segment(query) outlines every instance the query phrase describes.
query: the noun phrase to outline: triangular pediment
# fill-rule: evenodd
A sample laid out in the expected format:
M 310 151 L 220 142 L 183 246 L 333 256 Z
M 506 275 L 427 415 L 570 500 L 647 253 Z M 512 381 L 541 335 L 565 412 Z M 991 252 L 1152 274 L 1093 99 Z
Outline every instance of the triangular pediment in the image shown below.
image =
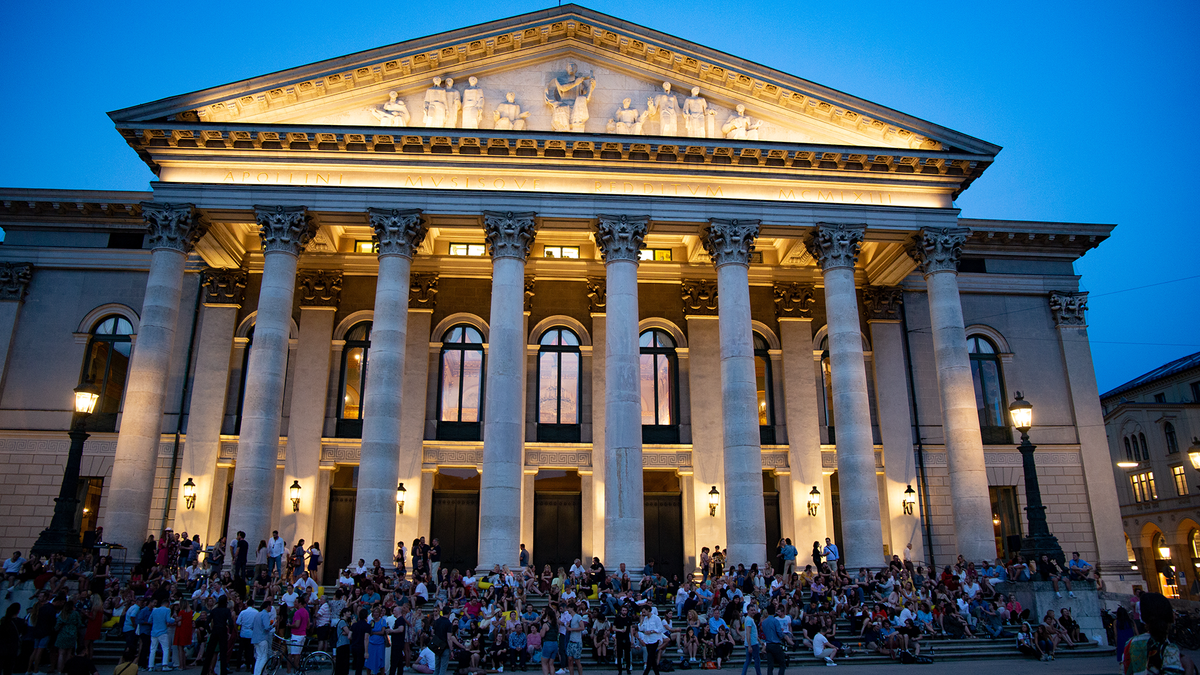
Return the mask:
M 385 110 L 392 91 L 407 111 L 407 126 L 425 128 L 424 103 L 434 77 L 454 78 L 453 89 L 461 99 L 473 75 L 484 100 L 477 129 L 496 129 L 495 112 L 510 91 L 525 117 L 527 130 L 554 131 L 553 107 L 545 102 L 547 87 L 556 78 L 565 78 L 568 63 L 575 63 L 580 74 L 594 77 L 594 90 L 586 105 L 589 119 L 572 131 L 601 134 L 614 132 L 609 122 L 627 97 L 643 122 L 639 129 L 643 135 L 688 137 L 683 111 L 695 86 L 707 109 L 703 117 L 693 117 L 693 131 L 703 128 L 707 138 L 722 138 L 737 125 L 735 106 L 744 105 L 749 127 L 757 127 L 757 140 L 822 145 L 996 154 L 997 146 L 778 71 L 573 5 L 568 5 L 414 40 L 122 110 L 110 114 L 118 124 L 163 121 L 221 125 L 238 124 L 338 127 L 398 126 L 405 116 L 395 103 Z M 675 105 L 680 109 L 673 134 L 663 114 L 648 114 L 648 98 L 663 104 L 663 82 L 670 82 Z M 469 127 L 459 112 L 449 128 Z M 634 129 L 617 124 L 618 133 Z

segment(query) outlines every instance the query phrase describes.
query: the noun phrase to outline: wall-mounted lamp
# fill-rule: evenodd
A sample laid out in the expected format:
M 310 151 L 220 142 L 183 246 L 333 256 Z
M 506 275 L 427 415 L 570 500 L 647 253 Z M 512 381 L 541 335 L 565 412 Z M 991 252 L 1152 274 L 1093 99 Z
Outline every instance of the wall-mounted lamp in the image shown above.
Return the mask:
M 1200 471 L 1200 438 L 1194 437 L 1192 443 L 1188 451 L 1188 456 L 1194 468 Z
M 903 511 L 905 515 L 913 515 L 917 499 L 917 493 L 909 484 L 903 494 Z
M 815 485 L 809 493 L 808 504 L 808 515 L 814 518 L 817 514 L 821 499 L 821 494 L 819 490 Z
M 82 384 L 74 390 L 75 406 L 75 412 L 80 415 L 86 416 L 91 415 L 98 400 L 99 394 L 96 388 L 89 382 Z
M 1171 552 L 1170 548 L 1166 546 L 1158 547 L 1158 552 L 1161 559 L 1168 560 L 1171 558 Z
M 999 527 L 1001 522 L 1001 520 L 997 514 L 993 514 L 992 522 L 993 522 L 994 527 Z
M 293 512 L 298 512 L 300 503 L 301 486 L 297 480 L 294 480 L 293 484 L 289 488 L 289 493 L 293 508 Z
M 406 495 L 406 489 L 401 481 L 398 485 L 396 492 L 396 500 L 398 511 L 398 513 L 403 514 Z
M 720 503 L 720 494 L 716 486 L 714 484 L 708 494 L 708 500 L 710 511 L 710 516 L 715 517 L 717 509 Z
M 1116 462 L 1116 466 L 1119 468 L 1128 470 L 1137 468 L 1141 463 L 1136 461 L 1130 460 L 1121 460 Z
M 195 508 L 196 496 L 196 486 L 191 477 L 189 477 L 182 487 L 182 492 L 185 502 L 185 507 L 187 510 L 191 510 Z

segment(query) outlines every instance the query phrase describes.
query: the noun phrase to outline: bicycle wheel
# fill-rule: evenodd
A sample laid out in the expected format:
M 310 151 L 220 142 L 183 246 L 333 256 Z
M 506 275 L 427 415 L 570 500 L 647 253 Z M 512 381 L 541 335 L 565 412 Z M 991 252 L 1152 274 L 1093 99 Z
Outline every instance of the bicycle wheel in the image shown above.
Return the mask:
M 332 675 L 334 667 L 334 659 L 329 653 L 320 651 L 314 651 L 306 656 L 301 663 L 300 675 Z
M 263 675 L 277 675 L 284 672 L 284 666 L 282 658 L 278 653 L 272 653 L 268 658 L 263 669 Z

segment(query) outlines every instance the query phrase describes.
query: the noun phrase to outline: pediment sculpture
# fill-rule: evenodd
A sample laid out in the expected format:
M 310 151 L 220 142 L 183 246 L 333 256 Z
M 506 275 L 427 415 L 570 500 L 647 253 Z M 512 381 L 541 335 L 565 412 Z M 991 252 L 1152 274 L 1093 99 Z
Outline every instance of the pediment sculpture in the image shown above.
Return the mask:
M 469 129 L 478 129 L 483 118 L 484 98 L 483 90 L 478 87 L 478 79 L 471 75 L 468 79 L 469 86 L 464 90 L 462 100 L 462 127 Z
M 511 91 L 506 93 L 506 102 L 499 104 L 493 112 L 494 128 L 501 130 L 524 130 L 526 126 L 526 121 L 530 113 L 521 111 L 520 105 L 515 103 L 515 94 Z
M 380 106 L 369 109 L 382 126 L 406 127 L 410 120 L 410 114 L 404 101 L 399 99 L 397 91 L 390 91 L 389 96 L 389 101 Z
M 716 112 L 709 109 L 706 99 L 700 96 L 700 87 L 692 87 L 691 96 L 685 99 L 683 107 L 683 114 L 686 133 L 688 137 L 697 138 L 704 138 L 714 135 L 715 118 Z
M 424 98 L 424 105 L 423 126 L 428 128 L 433 127 L 442 127 L 446 126 L 448 106 L 446 91 L 442 86 L 442 79 L 439 75 L 432 79 L 433 86 L 426 91 Z
M 722 127 L 722 132 L 727 139 L 747 140 L 758 140 L 759 136 L 758 131 L 762 123 L 761 121 L 752 121 L 750 117 L 745 114 L 745 106 L 739 103 L 736 107 L 736 114 L 731 116 Z
M 659 119 L 659 135 L 668 136 L 677 136 L 679 112 L 678 100 L 675 95 L 671 93 L 671 82 L 662 82 L 663 93 L 657 95 L 648 101 L 649 105 L 649 116 L 657 115 Z
M 590 74 L 577 73 L 576 63 L 568 63 L 565 75 L 556 77 L 547 85 L 544 93 L 546 103 L 552 108 L 552 130 L 582 132 L 589 117 L 588 103 L 596 88 L 596 79 Z
M 619 108 L 615 112 L 612 118 L 608 121 L 606 130 L 610 133 L 626 135 L 642 135 L 645 120 L 653 108 L 653 101 L 648 99 L 649 110 L 641 112 L 631 106 L 631 99 L 626 97 Z

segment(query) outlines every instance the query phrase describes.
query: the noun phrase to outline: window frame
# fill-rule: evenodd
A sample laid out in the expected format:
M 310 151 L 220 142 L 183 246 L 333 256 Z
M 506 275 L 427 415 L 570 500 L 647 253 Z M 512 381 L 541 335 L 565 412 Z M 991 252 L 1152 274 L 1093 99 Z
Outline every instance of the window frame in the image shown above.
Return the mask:
M 373 320 L 365 320 L 356 323 L 345 332 L 348 337 L 361 326 L 366 326 L 366 338 L 361 340 L 346 340 L 341 352 L 335 436 L 341 438 L 361 438 L 365 399 L 370 346 L 370 337 L 373 326 Z M 359 377 L 359 398 L 358 415 L 355 419 L 345 417 L 346 378 L 349 354 L 354 349 L 363 349 Z
M 481 329 L 469 323 L 456 323 L 448 328 L 441 337 L 442 345 L 439 351 L 437 401 L 436 406 L 436 440 L 464 440 L 477 441 L 481 439 L 486 391 L 486 377 L 487 355 L 484 345 L 486 340 Z M 443 420 L 443 397 L 445 386 L 445 356 L 448 351 L 458 351 L 464 354 L 468 351 L 478 351 L 480 355 L 479 409 L 478 420 L 474 422 L 461 422 L 463 405 L 465 360 L 461 355 L 459 361 L 458 412 L 458 420 Z M 479 336 L 480 342 L 447 342 L 446 338 L 456 327 L 472 331 Z
M 1187 483 L 1186 472 L 1182 464 L 1171 466 L 1171 472 L 1175 489 L 1178 497 L 1188 496 L 1189 492 Z
M 484 257 L 487 253 L 487 248 L 485 243 L 475 242 L 449 242 L 447 250 L 447 255 L 457 257 Z M 455 247 L 459 246 L 466 247 L 466 253 L 454 253 Z M 473 247 L 478 249 L 480 253 L 471 253 Z
M 967 336 L 967 342 L 974 392 L 983 396 L 983 407 L 979 409 L 977 400 L 977 409 L 980 413 L 979 421 L 982 440 L 985 445 L 1012 444 L 1012 428 L 1006 415 L 1007 395 L 1002 362 L 999 356 L 999 348 L 991 338 L 979 333 L 974 333 Z M 984 380 L 985 372 L 984 363 L 992 363 L 996 374 L 999 402 L 987 401 L 988 390 Z M 984 416 L 991 408 L 993 403 L 997 406 L 999 417 L 996 424 L 985 424 Z M 987 345 L 991 351 L 972 350 L 972 341 Z
M 641 357 L 645 355 L 654 355 L 652 372 L 657 373 L 659 357 L 665 358 L 668 366 L 668 383 L 671 389 L 670 424 L 642 424 L 643 444 L 679 444 L 679 375 L 677 350 L 679 342 L 663 328 L 650 327 L 639 332 L 639 390 L 641 374 Z M 648 333 L 662 335 L 668 339 L 672 347 L 641 347 L 641 338 Z M 655 377 L 654 400 L 655 422 L 659 421 L 658 415 L 659 407 L 657 377 Z
M 544 245 L 542 257 L 546 259 L 576 260 L 580 258 L 581 251 L 581 247 L 576 245 Z M 566 250 L 570 250 L 574 252 L 574 256 L 566 256 L 562 253 Z M 558 255 L 548 255 L 548 251 L 552 249 L 558 250 Z
M 766 418 L 767 423 L 759 425 L 760 445 L 774 445 L 776 441 L 775 427 L 776 421 L 774 413 L 775 402 L 772 364 L 769 347 L 770 343 L 759 331 L 753 331 L 752 336 L 753 351 L 757 370 L 757 361 L 761 358 L 764 366 L 764 383 Z
M 1177 435 L 1173 423 L 1165 420 L 1163 432 L 1167 448 L 1167 454 L 1179 454 L 1179 448 Z
M 583 378 L 581 340 L 574 330 L 566 326 L 557 325 L 546 329 L 538 339 L 538 349 L 536 363 L 535 396 L 536 404 L 535 414 L 537 422 L 536 437 L 539 442 L 580 443 L 582 420 L 581 402 L 583 390 L 582 383 Z M 556 415 L 557 423 L 541 423 L 541 409 L 542 357 L 546 354 L 555 354 L 557 379 Z M 576 406 L 575 423 L 562 423 L 562 354 L 576 354 L 576 391 L 575 396 Z M 557 332 L 559 344 L 555 345 L 544 344 L 543 340 L 552 332 Z M 563 332 L 570 334 L 574 338 L 576 345 L 563 345 L 561 337 Z
M 96 387 L 100 395 L 95 411 L 85 422 L 86 431 L 105 432 L 116 431 L 117 418 L 122 413 L 124 396 L 127 389 L 132 359 L 134 329 L 131 321 L 126 317 L 116 313 L 104 315 L 95 322 L 90 330 L 79 379 L 80 385 L 89 383 Z M 125 378 L 121 385 L 120 395 L 115 402 L 115 409 L 108 412 L 102 411 L 111 379 L 114 352 L 118 351 L 117 344 L 129 344 L 129 353 L 125 355 L 126 361 Z M 103 368 L 103 372 L 98 381 L 90 369 L 93 359 L 93 351 L 98 343 L 108 345 Z M 111 331 L 103 333 L 99 332 L 109 321 L 113 321 Z M 127 327 L 129 332 L 121 333 L 117 332 L 123 326 Z
M 639 251 L 639 262 L 673 262 L 673 253 L 671 248 L 644 248 Z M 660 258 L 659 253 L 665 254 L 665 258 Z

